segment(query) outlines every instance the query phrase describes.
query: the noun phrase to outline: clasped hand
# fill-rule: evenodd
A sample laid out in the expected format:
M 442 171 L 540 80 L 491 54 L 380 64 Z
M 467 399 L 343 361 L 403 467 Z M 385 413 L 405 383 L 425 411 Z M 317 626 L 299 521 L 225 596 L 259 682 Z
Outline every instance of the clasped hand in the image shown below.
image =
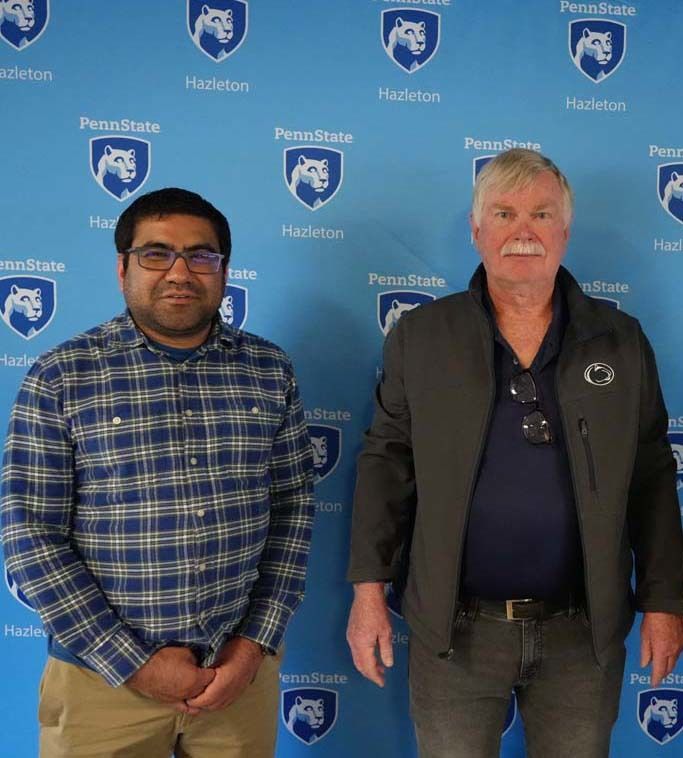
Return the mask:
M 259 646 L 246 638 L 234 637 L 224 646 L 215 666 L 211 668 L 199 667 L 196 657 L 190 649 L 185 647 L 165 647 L 156 652 L 126 683 L 130 687 L 150 698 L 169 705 L 179 712 L 195 715 L 202 710 L 218 710 L 234 702 L 255 677 L 263 657 Z

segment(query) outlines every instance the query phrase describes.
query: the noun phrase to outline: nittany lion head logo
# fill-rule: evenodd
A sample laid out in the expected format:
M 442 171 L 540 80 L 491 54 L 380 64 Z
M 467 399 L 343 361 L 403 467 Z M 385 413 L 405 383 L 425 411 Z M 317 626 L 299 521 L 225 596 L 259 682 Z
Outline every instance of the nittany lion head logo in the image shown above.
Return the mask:
M 308 429 L 313 453 L 314 475 L 316 483 L 330 475 L 338 465 L 341 454 L 342 432 L 341 428 L 325 425 L 308 424 Z
M 17 334 L 27 340 L 32 339 L 46 328 L 54 316 L 56 305 L 56 284 L 54 280 L 41 277 L 24 276 L 0 277 L 0 316 L 5 324 Z
M 435 54 L 439 46 L 440 28 L 440 15 L 434 12 L 402 8 L 398 10 L 386 10 L 381 13 L 381 37 L 384 49 L 391 60 L 404 71 L 411 74 L 422 68 Z
M 7 588 L 16 601 L 31 611 L 35 611 L 30 602 L 18 585 L 9 571 L 5 568 L 5 581 Z
M 584 374 L 585 381 L 595 386 L 604 386 L 609 384 L 615 379 L 615 373 L 613 368 L 607 364 L 602 362 L 594 362 L 586 367 Z
M 234 328 L 238 329 L 242 329 L 246 321 L 248 313 L 248 290 L 238 285 L 227 284 L 224 291 L 224 295 L 219 309 L 221 317 L 225 323 Z
M 338 711 L 338 693 L 333 690 L 321 688 L 297 688 L 283 691 L 281 695 L 281 717 L 288 731 L 295 737 L 306 745 L 312 745 L 328 734 L 336 722 Z
M 148 178 L 151 166 L 151 145 L 149 141 L 136 138 L 116 136 L 105 136 L 90 139 L 90 165 L 92 174 L 99 186 L 106 192 L 117 200 L 124 201 L 140 189 Z
M 343 180 L 343 152 L 334 149 L 308 146 L 301 146 L 284 149 L 284 177 L 288 188 L 292 195 L 309 210 L 317 210 L 327 204 L 336 194 L 340 188 Z
M 23 50 L 36 41 L 43 33 L 47 26 L 49 18 L 49 0 L 0 0 L 0 38 L 17 50 Z
M 673 218 L 680 223 L 683 223 L 683 163 L 670 163 L 668 164 L 662 164 L 657 167 L 657 184 L 658 196 L 661 204 L 665 211 Z
M 389 291 L 378 294 L 377 309 L 377 316 L 380 329 L 385 336 L 395 327 L 402 315 L 422 305 L 435 299 L 434 295 L 423 292 L 408 290 Z
M 676 465 L 677 490 L 683 489 L 683 431 L 670 431 L 668 434 L 668 438 Z
M 188 32 L 196 47 L 215 62 L 221 62 L 225 60 L 237 50 L 245 40 L 247 34 L 248 20 L 248 10 L 247 3 L 242 0 L 210 0 L 206 2 L 199 0 L 187 0 L 188 22 Z
M 620 22 L 609 21 L 599 18 L 586 18 L 573 21 L 569 23 L 569 51 L 572 60 L 577 69 L 594 83 L 600 83 L 616 71 L 623 61 L 626 49 L 626 26 Z
M 659 688 L 638 692 L 638 720 L 642 730 L 652 739 L 659 744 L 666 744 L 679 735 L 683 727 L 683 713 L 679 713 L 679 709 L 683 707 L 683 689 L 671 689 Z

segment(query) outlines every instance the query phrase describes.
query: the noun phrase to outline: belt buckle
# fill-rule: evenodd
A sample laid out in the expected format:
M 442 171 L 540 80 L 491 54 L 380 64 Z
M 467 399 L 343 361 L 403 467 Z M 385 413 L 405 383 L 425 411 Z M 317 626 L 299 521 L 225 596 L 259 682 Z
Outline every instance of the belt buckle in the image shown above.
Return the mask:
M 517 620 L 521 620 L 515 616 L 515 611 L 514 604 L 520 603 L 521 604 L 532 603 L 534 602 L 533 598 L 524 598 L 522 599 L 514 599 L 505 601 L 506 607 L 506 617 L 508 621 Z

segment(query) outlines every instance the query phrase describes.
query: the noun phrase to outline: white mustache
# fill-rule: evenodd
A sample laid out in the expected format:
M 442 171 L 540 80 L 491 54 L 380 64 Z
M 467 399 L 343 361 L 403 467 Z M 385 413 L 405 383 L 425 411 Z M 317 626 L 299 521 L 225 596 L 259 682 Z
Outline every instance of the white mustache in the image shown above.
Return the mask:
M 527 242 L 514 241 L 506 243 L 502 249 L 501 254 L 504 257 L 512 255 L 531 256 L 545 256 L 545 248 L 541 243 L 529 241 Z

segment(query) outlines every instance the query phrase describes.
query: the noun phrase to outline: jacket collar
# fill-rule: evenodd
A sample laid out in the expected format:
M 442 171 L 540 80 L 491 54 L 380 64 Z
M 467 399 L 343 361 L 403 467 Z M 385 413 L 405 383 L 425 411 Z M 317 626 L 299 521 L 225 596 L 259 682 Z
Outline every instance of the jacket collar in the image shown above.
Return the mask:
M 580 342 L 589 340 L 611 330 L 611 326 L 604 316 L 599 305 L 596 301 L 584 294 L 577 282 L 567 269 L 561 266 L 557 274 L 556 283 L 565 300 L 567 306 L 568 320 L 565 338 Z M 486 286 L 486 274 L 483 264 L 479 264 L 472 277 L 469 284 L 469 291 L 474 300 L 483 308 L 484 304 L 484 290 Z

